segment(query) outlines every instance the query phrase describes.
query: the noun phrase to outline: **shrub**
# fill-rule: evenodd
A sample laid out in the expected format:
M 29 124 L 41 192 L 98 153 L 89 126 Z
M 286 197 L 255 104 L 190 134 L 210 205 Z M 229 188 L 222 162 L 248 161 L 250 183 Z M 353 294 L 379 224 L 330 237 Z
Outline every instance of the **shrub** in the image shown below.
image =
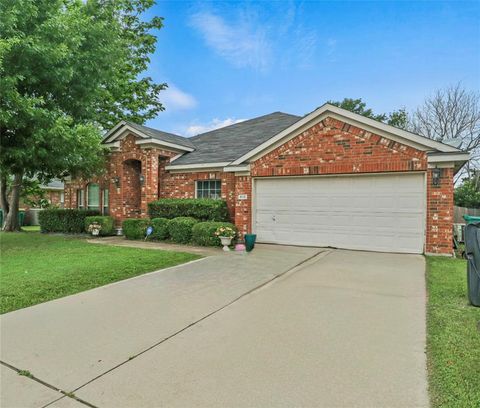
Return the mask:
M 215 234 L 218 228 L 223 227 L 229 227 L 237 231 L 236 227 L 232 224 L 227 222 L 214 222 L 209 221 L 205 222 L 197 223 L 192 229 L 192 243 L 202 246 L 220 246 L 221 244 L 220 238 L 218 238 Z
M 149 220 L 145 219 L 127 219 L 123 221 L 122 226 L 123 232 L 126 238 L 132 240 L 145 238 L 145 231 L 149 224 Z
M 89 216 L 85 218 L 85 230 L 88 231 L 89 224 L 90 225 L 94 223 L 100 224 L 101 228 L 100 233 L 101 236 L 115 235 L 114 225 L 114 221 L 112 217 L 108 216 Z
M 227 206 L 225 201 L 221 200 L 207 199 L 161 199 L 148 204 L 150 218 L 155 218 L 159 217 L 171 219 L 178 217 L 192 217 L 198 220 L 205 221 L 229 221 L 229 216 Z
M 42 233 L 43 232 L 81 233 L 85 231 L 85 220 L 87 216 L 98 215 L 98 211 L 73 209 L 58 209 L 54 208 L 52 209 L 45 209 L 39 212 L 39 222 Z
M 166 218 L 155 218 L 150 221 L 150 225 L 153 227 L 153 231 L 151 235 L 150 236 L 151 239 L 158 240 L 165 240 L 169 238 L 168 225 L 169 220 Z
M 168 231 L 171 238 L 173 242 L 180 243 L 190 243 L 192 236 L 192 229 L 194 225 L 198 223 L 198 221 L 191 217 L 178 217 L 168 221 Z

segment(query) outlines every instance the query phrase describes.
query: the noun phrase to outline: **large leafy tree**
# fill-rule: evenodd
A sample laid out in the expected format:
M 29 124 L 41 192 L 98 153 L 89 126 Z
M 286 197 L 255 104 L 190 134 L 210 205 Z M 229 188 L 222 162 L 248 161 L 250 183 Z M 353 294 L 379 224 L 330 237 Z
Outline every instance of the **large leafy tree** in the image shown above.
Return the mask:
M 102 170 L 103 151 L 100 144 L 102 132 L 123 118 L 141 123 L 157 114 L 163 107 L 157 96 L 167 85 L 154 83 L 152 79 L 142 75 L 150 62 L 149 55 L 155 50 L 156 38 L 153 31 L 162 27 L 162 18 L 143 19 L 145 12 L 154 4 L 152 0 L 0 0 L 0 148 L 0 203 L 6 215 L 5 230 L 18 230 L 17 216 L 20 196 L 25 180 L 34 178 L 44 183 L 54 177 L 76 176 L 81 175 L 88 177 Z
M 471 208 L 480 208 L 480 171 L 472 170 L 472 176 L 463 180 L 461 185 L 460 185 L 455 189 L 454 196 L 455 203 L 457 206 Z

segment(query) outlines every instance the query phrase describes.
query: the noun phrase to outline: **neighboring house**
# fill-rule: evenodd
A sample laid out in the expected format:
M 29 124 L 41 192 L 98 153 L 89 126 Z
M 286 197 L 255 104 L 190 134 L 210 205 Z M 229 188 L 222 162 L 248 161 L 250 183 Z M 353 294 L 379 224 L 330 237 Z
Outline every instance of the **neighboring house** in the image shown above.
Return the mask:
M 43 203 L 44 207 L 47 203 L 51 206 L 60 208 L 64 208 L 64 183 L 59 180 L 54 180 L 46 185 L 40 185 L 40 189 L 43 190 L 43 195 L 42 200 L 47 200 L 42 203 L 39 197 L 30 197 L 26 202 L 21 200 L 19 208 L 26 211 L 24 222 L 24 225 L 38 225 L 38 211 L 40 211 Z M 37 203 L 37 205 L 32 205 L 32 203 Z
M 458 149 L 347 111 L 328 104 L 302 117 L 277 112 L 192 137 L 186 138 L 127 122 L 121 122 L 108 133 L 103 142 L 111 151 L 106 176 L 91 180 L 73 180 L 65 185 L 65 206 L 73 208 L 92 208 L 114 217 L 119 227 L 124 218 L 147 217 L 147 204 L 159 198 L 213 197 L 226 200 L 232 219 L 242 233 L 255 232 L 259 242 L 299 245 L 326 246 L 362 250 L 446 254 L 452 254 L 453 176 L 468 159 L 469 154 Z

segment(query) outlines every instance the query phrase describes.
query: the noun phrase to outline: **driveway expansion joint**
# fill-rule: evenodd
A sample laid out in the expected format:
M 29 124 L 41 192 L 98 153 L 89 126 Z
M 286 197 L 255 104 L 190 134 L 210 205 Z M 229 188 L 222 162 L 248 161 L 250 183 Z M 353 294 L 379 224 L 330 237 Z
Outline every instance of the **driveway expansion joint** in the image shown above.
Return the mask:
M 91 408 L 99 408 L 94 405 L 86 401 L 75 396 L 72 392 L 68 392 L 58 388 L 40 379 L 34 375 L 29 372 L 29 375 L 20 374 L 26 370 L 22 370 L 10 364 L 0 360 L 0 364 L 14 371 L 19 375 L 21 375 L 42 385 L 53 390 L 62 394 L 63 395 L 56 399 L 41 407 L 41 408 L 45 408 L 58 401 L 66 397 L 73 399 Z
M 164 343 L 201 322 L 232 305 L 241 299 L 259 290 L 272 283 L 276 280 L 288 274 L 295 272 L 308 264 L 312 261 L 316 261 L 319 256 L 323 257 L 329 255 L 332 251 L 328 249 L 322 249 L 293 266 L 287 270 L 273 277 L 251 289 L 238 296 L 229 302 L 184 327 L 159 341 L 155 343 L 151 346 L 136 354 L 131 356 L 127 359 L 106 371 L 100 374 L 83 384 L 73 390 L 72 392 L 76 392 L 100 378 L 122 366 L 130 362 L 136 358 Z M 200 260 L 192 261 L 195 262 Z

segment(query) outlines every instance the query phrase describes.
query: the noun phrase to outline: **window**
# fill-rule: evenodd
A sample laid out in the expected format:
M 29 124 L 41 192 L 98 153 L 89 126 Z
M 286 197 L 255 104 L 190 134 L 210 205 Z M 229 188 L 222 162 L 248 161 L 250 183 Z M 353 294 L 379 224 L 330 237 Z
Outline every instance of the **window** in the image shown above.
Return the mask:
M 82 209 L 84 208 L 84 190 L 82 189 L 78 189 L 77 192 L 77 208 Z
M 221 180 L 203 180 L 196 182 L 196 198 L 206 198 L 221 199 Z
M 64 208 L 65 196 L 64 198 L 64 193 L 63 190 L 60 194 L 60 208 Z
M 103 192 L 103 215 L 109 215 L 109 191 L 108 189 L 104 189 Z
M 87 209 L 92 210 L 100 210 L 100 189 L 98 184 L 92 183 L 88 185 L 87 190 Z

